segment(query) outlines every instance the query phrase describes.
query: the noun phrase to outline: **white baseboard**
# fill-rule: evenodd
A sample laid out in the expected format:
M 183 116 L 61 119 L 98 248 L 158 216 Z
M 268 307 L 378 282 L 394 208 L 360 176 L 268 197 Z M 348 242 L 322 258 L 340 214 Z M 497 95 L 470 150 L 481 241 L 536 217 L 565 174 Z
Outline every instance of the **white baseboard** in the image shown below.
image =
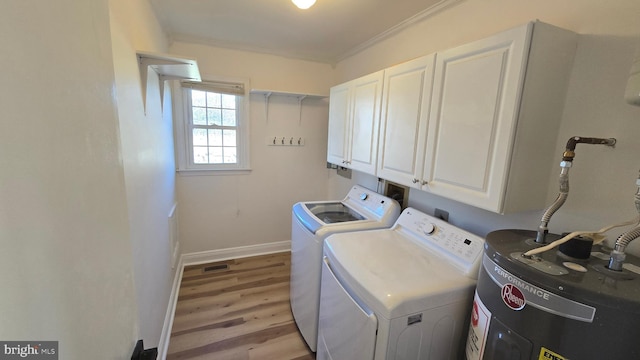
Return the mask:
M 201 264 L 211 262 L 255 256 L 281 252 L 290 251 L 291 247 L 291 241 L 281 241 L 272 243 L 244 246 L 240 247 L 206 251 L 194 253 L 182 254 L 182 261 L 184 266 Z
M 178 296 L 181 281 L 184 269 L 183 259 L 180 256 L 173 282 L 164 322 L 158 347 L 158 359 L 165 360 L 166 358 L 174 317 Z
M 207 251 L 195 253 L 183 254 L 179 257 L 178 268 L 175 274 L 164 323 L 158 347 L 158 359 L 162 360 L 166 359 L 178 296 L 180 286 L 185 266 L 232 259 L 289 251 L 291 247 L 291 240 L 271 243 L 216 250 Z

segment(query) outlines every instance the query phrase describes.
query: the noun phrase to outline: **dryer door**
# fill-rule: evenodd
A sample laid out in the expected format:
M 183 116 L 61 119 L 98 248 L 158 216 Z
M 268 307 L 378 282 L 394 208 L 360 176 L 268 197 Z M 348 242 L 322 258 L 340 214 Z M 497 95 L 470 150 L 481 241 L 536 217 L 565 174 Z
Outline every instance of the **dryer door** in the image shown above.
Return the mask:
M 375 350 L 377 323 L 377 319 L 374 313 L 358 300 L 351 296 L 339 281 L 330 266 L 326 257 L 323 263 L 318 338 L 317 360 L 334 360 L 351 359 L 366 360 L 373 359 Z

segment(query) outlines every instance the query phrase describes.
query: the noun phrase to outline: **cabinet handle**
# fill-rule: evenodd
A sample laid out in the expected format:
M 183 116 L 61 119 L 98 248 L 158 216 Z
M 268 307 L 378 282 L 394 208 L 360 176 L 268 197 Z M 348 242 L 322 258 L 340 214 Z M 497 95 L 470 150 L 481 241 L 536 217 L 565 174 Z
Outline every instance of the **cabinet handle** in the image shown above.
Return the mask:
M 419 182 L 419 180 L 415 178 L 411 181 L 415 184 Z
M 422 180 L 421 185 L 427 185 L 428 183 L 428 181 L 423 181 Z

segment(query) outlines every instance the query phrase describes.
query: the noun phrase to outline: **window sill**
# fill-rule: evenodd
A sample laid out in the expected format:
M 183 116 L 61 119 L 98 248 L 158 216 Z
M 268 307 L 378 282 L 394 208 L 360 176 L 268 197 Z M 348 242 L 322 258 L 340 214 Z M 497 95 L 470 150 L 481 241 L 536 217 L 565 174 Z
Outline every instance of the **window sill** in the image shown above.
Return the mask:
M 249 168 L 244 169 L 222 169 L 218 170 L 204 169 L 180 169 L 176 170 L 179 176 L 217 176 L 240 175 L 246 175 L 250 174 L 252 170 Z

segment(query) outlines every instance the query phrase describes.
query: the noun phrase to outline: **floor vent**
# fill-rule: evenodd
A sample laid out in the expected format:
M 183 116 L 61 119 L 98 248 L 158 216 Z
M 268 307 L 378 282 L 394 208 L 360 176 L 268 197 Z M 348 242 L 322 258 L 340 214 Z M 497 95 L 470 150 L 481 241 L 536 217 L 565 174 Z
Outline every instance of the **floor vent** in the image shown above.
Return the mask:
M 216 265 L 204 267 L 202 271 L 204 273 L 205 273 L 228 270 L 229 268 L 230 267 L 226 264 L 219 264 L 221 265 Z

